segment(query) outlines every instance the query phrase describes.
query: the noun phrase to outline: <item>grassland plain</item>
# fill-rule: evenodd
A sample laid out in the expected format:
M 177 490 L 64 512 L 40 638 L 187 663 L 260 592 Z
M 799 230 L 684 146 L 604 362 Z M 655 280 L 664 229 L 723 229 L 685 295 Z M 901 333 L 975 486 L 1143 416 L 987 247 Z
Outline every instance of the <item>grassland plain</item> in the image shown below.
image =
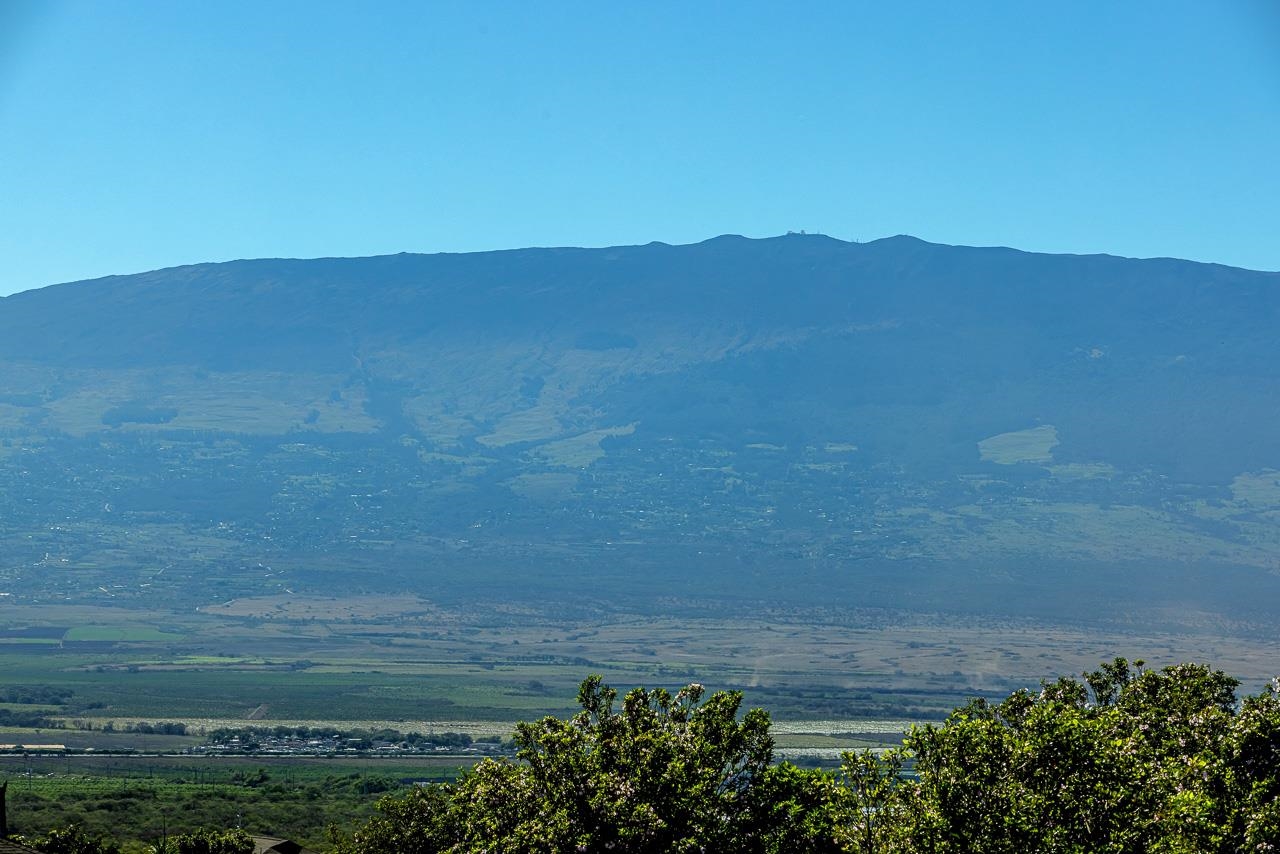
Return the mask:
M 572 713 L 577 683 L 590 672 L 623 690 L 635 685 L 678 687 L 689 682 L 744 691 L 746 704 L 771 711 L 778 756 L 805 765 L 834 766 L 844 750 L 894 746 L 911 724 L 938 719 L 972 695 L 994 696 L 1062 674 L 1078 674 L 1119 653 L 1157 666 L 1184 660 L 1208 661 L 1240 677 L 1251 692 L 1270 677 L 1280 656 L 1280 639 L 1208 619 L 1199 633 L 1164 633 L 1051 622 L 860 610 L 768 607 L 730 613 L 686 607 L 681 617 L 617 613 L 573 619 L 547 615 L 534 606 L 457 606 L 411 596 L 309 597 L 275 595 L 228 600 L 185 613 L 88 606 L 13 606 L 0 630 L 10 638 L 56 642 L 0 649 L 0 683 L 34 697 L 65 696 L 65 702 L 7 703 L 8 708 L 47 715 L 59 728 L 5 728 L 0 743 L 58 745 L 99 755 L 31 752 L 0 755 L 0 776 L 10 780 L 11 822 L 22 832 L 39 832 L 72 819 L 125 840 L 137 852 L 166 832 L 236 824 L 321 847 L 326 824 L 345 826 L 367 815 L 379 793 L 414 780 L 451 779 L 474 759 L 463 756 L 196 756 L 187 752 L 215 728 L 247 726 L 310 726 L 508 737 L 516 721 Z M 186 736 L 131 732 L 139 723 L 185 724 Z
M 982 459 L 1000 464 L 1009 465 L 1020 463 L 1046 463 L 1053 460 L 1052 450 L 1060 444 L 1056 427 L 1050 425 L 1043 425 L 1031 428 L 999 434 L 980 441 L 978 447 Z
M 535 608 L 452 608 L 412 597 L 351 598 L 265 597 L 231 601 L 193 613 L 140 615 L 132 609 L 42 606 L 14 607 L 5 614 L 10 633 L 42 624 L 63 629 L 60 643 L 0 648 L 0 680 L 11 686 L 49 686 L 73 692 L 60 718 L 99 727 L 109 721 L 236 721 L 253 715 L 263 721 L 381 721 L 433 728 L 471 722 L 508 726 L 516 720 L 571 711 L 577 683 L 589 673 L 600 673 L 613 685 L 679 685 L 692 681 L 745 691 L 747 704 L 764 706 L 780 721 L 815 719 L 933 719 L 973 695 L 995 695 L 1062 674 L 1079 673 L 1118 653 L 1160 664 L 1186 660 L 1211 661 L 1253 686 L 1266 682 L 1280 657 L 1280 641 L 1209 619 L 1197 634 L 1111 629 L 1038 621 L 865 611 L 775 609 L 750 615 L 664 617 L 620 614 L 570 620 L 542 616 Z

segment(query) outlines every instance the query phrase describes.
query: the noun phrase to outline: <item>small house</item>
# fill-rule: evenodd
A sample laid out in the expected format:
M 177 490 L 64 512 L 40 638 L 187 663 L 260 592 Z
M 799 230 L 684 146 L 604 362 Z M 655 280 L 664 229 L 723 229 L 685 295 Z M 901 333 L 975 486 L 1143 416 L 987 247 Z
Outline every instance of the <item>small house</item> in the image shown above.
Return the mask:
M 290 840 L 264 836 L 253 836 L 254 847 L 254 854 L 314 854 L 316 853 Z M 6 853 L 0 850 L 0 854 Z

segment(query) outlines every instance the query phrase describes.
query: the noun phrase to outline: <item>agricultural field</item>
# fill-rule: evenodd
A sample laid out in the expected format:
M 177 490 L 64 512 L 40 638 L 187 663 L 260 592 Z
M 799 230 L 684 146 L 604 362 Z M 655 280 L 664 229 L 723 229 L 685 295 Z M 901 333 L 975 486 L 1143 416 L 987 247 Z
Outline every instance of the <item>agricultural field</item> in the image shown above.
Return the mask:
M 1244 679 L 1243 691 L 1257 691 L 1280 656 L 1280 641 L 1255 638 L 1246 644 L 1221 628 L 1198 635 L 1115 632 L 1029 621 L 965 619 L 880 612 L 796 612 L 674 618 L 624 614 L 572 623 L 498 605 L 484 613 L 410 597 L 249 597 L 182 614 L 153 614 L 150 623 L 131 610 L 77 606 L 10 611 L 9 639 L 53 640 L 27 649 L 0 650 L 0 682 L 8 690 L 0 709 L 41 715 L 42 726 L 3 726 L 0 743 L 29 746 L 0 754 L 0 777 L 10 782 L 10 822 L 20 832 L 37 832 L 71 820 L 130 841 L 133 848 L 194 827 L 237 825 L 323 847 L 325 826 L 348 827 L 368 814 L 378 796 L 414 781 L 454 779 L 476 756 L 214 755 L 195 752 L 219 728 L 314 726 L 508 739 L 517 720 L 572 713 L 577 681 L 594 672 L 622 691 L 636 685 L 677 687 L 690 682 L 745 692 L 745 703 L 771 711 L 777 756 L 802 765 L 834 767 L 845 750 L 881 750 L 898 744 L 910 725 L 937 720 L 972 695 L 998 696 L 1060 674 L 1078 674 L 1119 653 L 1157 666 L 1189 659 L 1208 661 Z M 181 726 L 181 734 L 140 731 Z
M 1227 626 L 1207 624 L 1199 635 L 1111 630 L 1025 620 L 928 616 L 870 610 L 671 617 L 620 614 L 570 621 L 497 604 L 486 611 L 442 605 L 416 597 L 252 597 L 215 604 L 191 614 L 156 614 L 148 625 L 132 610 L 104 608 L 16 608 L 9 611 L 11 643 L 0 645 L 0 682 L 67 693 L 65 700 L 38 708 L 65 726 L 93 730 L 143 721 L 180 721 L 196 731 L 236 721 L 291 722 L 320 721 L 382 723 L 404 730 L 460 731 L 479 724 L 499 733 L 517 720 L 573 711 L 577 682 L 594 672 L 622 690 L 637 685 L 677 687 L 688 682 L 744 691 L 746 704 L 766 707 L 779 722 L 811 720 L 935 720 L 972 695 L 998 695 L 1064 674 L 1076 674 L 1118 654 L 1158 664 L 1187 660 L 1209 661 L 1243 679 L 1246 687 L 1264 684 L 1280 655 L 1280 640 L 1250 636 L 1247 644 Z M 50 618 L 56 638 L 35 637 L 37 620 Z M 19 645 L 21 630 L 37 642 Z

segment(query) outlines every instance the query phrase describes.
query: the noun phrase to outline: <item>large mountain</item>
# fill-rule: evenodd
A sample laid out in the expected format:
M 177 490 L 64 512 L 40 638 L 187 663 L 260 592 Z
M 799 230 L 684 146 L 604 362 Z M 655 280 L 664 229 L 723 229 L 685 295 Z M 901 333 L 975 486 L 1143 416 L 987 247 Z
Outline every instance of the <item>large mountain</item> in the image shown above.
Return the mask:
M 442 598 L 487 598 L 567 607 L 785 606 L 866 606 L 1193 625 L 1209 621 L 1264 622 L 1280 597 L 1280 275 L 1175 260 L 1033 254 L 1008 249 L 941 246 L 902 236 L 859 245 L 810 234 L 758 240 L 727 236 L 697 244 L 205 264 L 49 287 L 0 300 L 0 584 L 21 598 L 175 604 L 272 590 L 411 590 Z

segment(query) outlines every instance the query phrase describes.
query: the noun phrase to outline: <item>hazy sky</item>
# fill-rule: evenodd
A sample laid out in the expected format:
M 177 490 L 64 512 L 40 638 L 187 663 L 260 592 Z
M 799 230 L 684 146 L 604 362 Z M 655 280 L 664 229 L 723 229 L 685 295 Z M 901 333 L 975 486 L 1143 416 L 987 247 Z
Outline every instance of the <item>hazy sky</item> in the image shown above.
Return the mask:
M 902 232 L 939 242 L 1143 256 L 1168 255 L 1280 270 L 1280 4 L 1273 0 L 1037 3 L 675 3 L 193 2 L 0 0 L 0 294 L 70 280 L 208 260 L 471 250 L 525 246 L 697 241 L 725 232 L 762 236 L 803 229 L 861 241 Z

